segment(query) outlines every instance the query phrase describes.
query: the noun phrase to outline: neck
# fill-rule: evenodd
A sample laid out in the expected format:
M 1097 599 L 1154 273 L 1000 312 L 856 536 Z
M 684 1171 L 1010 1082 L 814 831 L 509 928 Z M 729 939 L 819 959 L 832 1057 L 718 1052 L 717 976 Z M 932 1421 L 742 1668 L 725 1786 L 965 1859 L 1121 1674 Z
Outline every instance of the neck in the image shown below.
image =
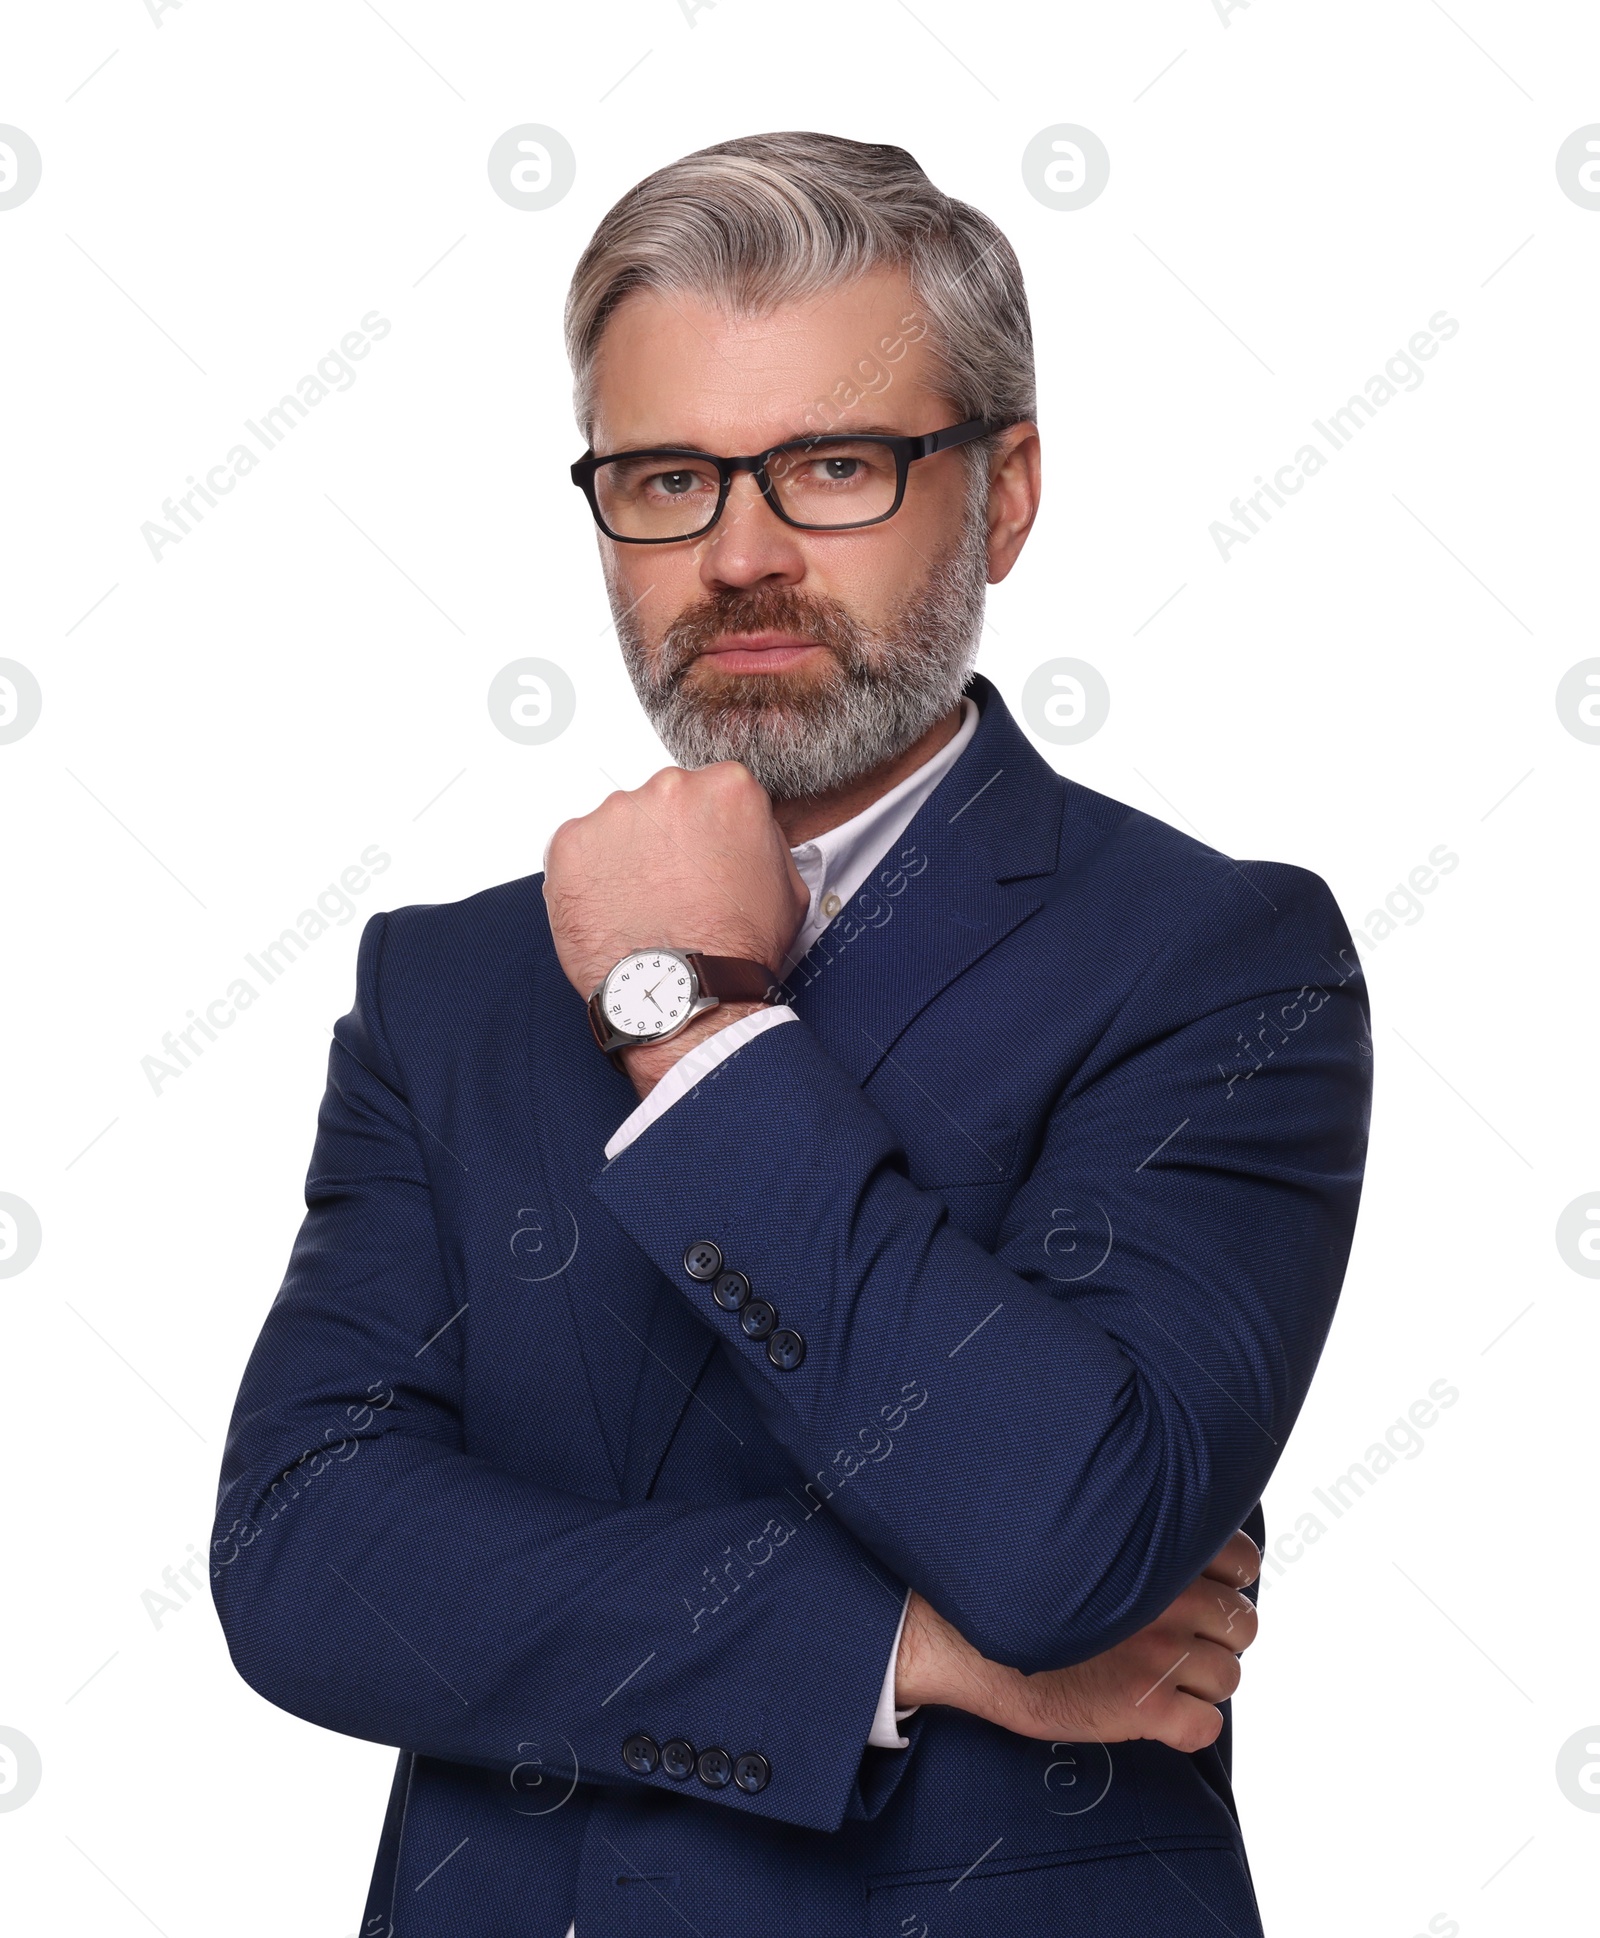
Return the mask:
M 792 848 L 851 820 L 924 764 L 953 739 L 963 718 L 960 702 L 950 713 L 937 721 L 900 754 L 846 784 L 816 796 L 775 803 L 774 816 Z

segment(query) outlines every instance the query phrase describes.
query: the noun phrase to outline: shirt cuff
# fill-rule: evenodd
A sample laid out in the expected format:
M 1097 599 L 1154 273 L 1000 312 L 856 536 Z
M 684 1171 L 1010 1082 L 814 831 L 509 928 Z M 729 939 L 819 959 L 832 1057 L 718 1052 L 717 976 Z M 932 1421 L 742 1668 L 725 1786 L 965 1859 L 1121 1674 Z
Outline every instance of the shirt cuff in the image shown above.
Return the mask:
M 794 1011 L 786 1005 L 772 1005 L 737 1020 L 695 1045 L 674 1064 L 615 1132 L 605 1146 L 603 1154 L 609 1163 L 650 1125 L 729 1056 L 767 1029 L 785 1022 L 798 1020 Z
M 916 1706 L 897 1708 L 894 1703 L 896 1666 L 899 1645 L 912 1590 L 908 1588 L 893 1641 L 874 1719 L 867 1739 L 869 1746 L 903 1749 L 910 1746 L 910 1740 L 899 1732 L 898 1723 L 915 1713 Z

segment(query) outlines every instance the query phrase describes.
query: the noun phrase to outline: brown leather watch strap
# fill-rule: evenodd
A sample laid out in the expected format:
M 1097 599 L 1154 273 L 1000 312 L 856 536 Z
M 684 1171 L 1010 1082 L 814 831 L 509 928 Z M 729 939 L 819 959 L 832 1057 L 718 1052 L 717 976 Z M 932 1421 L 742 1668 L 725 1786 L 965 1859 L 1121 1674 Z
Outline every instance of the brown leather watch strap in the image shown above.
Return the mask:
M 701 993 L 725 1001 L 751 1001 L 775 1003 L 781 1000 L 781 992 L 773 972 L 765 965 L 749 959 L 714 956 L 686 951 L 686 959 L 695 970 Z

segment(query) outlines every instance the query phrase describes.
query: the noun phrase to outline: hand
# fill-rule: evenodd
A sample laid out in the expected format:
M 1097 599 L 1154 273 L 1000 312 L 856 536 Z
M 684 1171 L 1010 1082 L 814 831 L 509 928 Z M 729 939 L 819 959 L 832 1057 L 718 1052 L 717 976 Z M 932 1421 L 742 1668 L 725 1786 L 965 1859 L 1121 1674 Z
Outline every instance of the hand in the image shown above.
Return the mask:
M 1148 1739 L 1191 1754 L 1214 1743 L 1223 1726 L 1215 1704 L 1234 1694 L 1242 1675 L 1237 1657 L 1257 1636 L 1257 1611 L 1238 1590 L 1258 1577 L 1261 1556 L 1248 1535 L 1236 1533 L 1209 1566 L 1153 1623 L 1113 1648 L 1072 1667 L 1027 1675 L 983 1657 L 918 1595 L 912 1593 L 896 1665 L 896 1704 L 942 1703 L 967 1710 L 1020 1735 L 1047 1741 L 1108 1742 Z
M 665 767 L 637 790 L 612 792 L 593 813 L 559 825 L 547 849 L 544 891 L 554 944 L 564 973 L 585 1001 L 618 959 L 632 948 L 665 944 L 756 961 L 780 970 L 810 901 L 764 790 L 742 764 L 727 760 L 698 770 Z M 632 1073 L 634 1058 L 649 1055 L 656 1073 L 712 1028 L 750 1010 L 726 1004 L 666 1043 L 625 1053 Z

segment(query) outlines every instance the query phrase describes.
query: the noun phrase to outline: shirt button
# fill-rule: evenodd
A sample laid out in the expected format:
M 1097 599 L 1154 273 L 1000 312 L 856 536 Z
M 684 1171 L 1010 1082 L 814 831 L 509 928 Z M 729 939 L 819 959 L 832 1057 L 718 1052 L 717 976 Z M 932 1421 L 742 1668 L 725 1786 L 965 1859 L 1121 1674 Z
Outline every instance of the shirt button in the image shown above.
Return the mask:
M 683 1257 L 684 1268 L 690 1277 L 702 1281 L 714 1280 L 722 1270 L 723 1258 L 720 1249 L 710 1241 L 695 1241 L 686 1250 Z
M 759 1752 L 745 1752 L 735 1759 L 733 1769 L 735 1782 L 740 1789 L 753 1795 L 765 1788 L 771 1778 L 771 1766 L 767 1758 Z
M 660 1752 L 653 1738 L 642 1732 L 630 1736 L 624 1743 L 622 1752 L 625 1765 L 638 1776 L 652 1774 L 660 1762 Z
M 774 1306 L 766 1300 L 757 1297 L 750 1300 L 743 1309 L 740 1316 L 741 1327 L 746 1336 L 757 1341 L 767 1339 L 776 1325 L 778 1315 Z
M 696 1768 L 700 1781 L 709 1788 L 722 1788 L 729 1782 L 733 1772 L 732 1760 L 726 1750 L 720 1747 L 711 1747 L 701 1752 L 697 1760 Z
M 842 906 L 841 898 L 834 891 L 829 891 L 822 899 L 820 904 L 821 912 L 830 919 L 838 914 Z
M 729 1311 L 736 1311 L 742 1308 L 750 1298 L 752 1289 L 749 1279 L 745 1274 L 736 1270 L 727 1270 L 718 1277 L 713 1288 L 713 1297 L 718 1306 Z
M 782 1370 L 793 1370 L 801 1364 L 805 1356 L 806 1347 L 803 1337 L 798 1331 L 784 1327 L 772 1333 L 767 1343 L 767 1356 L 773 1365 Z
M 692 1745 L 686 1739 L 672 1739 L 663 1745 L 661 1751 L 661 1766 L 666 1775 L 676 1780 L 686 1780 L 695 1770 L 696 1756 Z

